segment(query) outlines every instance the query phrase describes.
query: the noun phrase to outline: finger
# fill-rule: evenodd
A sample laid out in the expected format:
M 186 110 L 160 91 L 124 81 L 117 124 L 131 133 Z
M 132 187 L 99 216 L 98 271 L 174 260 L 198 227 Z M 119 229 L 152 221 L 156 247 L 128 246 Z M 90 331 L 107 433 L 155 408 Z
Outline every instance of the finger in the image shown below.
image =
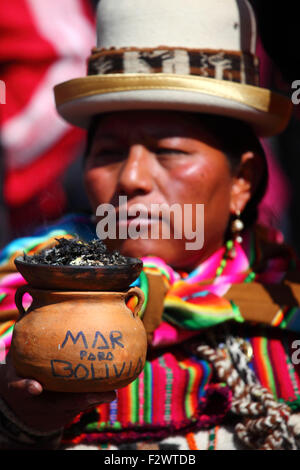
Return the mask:
M 43 389 L 42 385 L 37 381 L 33 379 L 24 378 L 19 376 L 18 375 L 14 367 L 10 352 L 9 350 L 6 360 L 6 377 L 7 383 L 9 388 L 16 390 L 21 390 L 26 392 L 30 395 L 38 395 L 42 393 Z
M 43 388 L 41 384 L 35 380 L 31 380 L 27 379 L 26 382 L 26 386 L 27 392 L 31 395 L 39 395 L 43 392 Z

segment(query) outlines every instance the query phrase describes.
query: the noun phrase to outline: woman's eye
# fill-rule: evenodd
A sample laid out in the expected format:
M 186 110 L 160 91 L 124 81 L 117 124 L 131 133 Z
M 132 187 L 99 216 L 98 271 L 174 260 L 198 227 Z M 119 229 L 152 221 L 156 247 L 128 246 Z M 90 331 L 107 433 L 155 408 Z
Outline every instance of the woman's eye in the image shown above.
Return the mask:
M 158 155 L 181 155 L 186 153 L 181 150 L 180 150 L 169 148 L 159 148 L 155 150 L 155 153 Z

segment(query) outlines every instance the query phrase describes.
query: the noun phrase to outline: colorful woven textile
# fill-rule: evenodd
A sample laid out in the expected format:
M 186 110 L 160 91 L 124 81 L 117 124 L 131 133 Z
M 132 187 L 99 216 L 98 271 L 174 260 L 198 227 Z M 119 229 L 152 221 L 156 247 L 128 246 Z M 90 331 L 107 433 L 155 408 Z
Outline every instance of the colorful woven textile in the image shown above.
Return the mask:
M 146 297 L 144 310 L 146 305 L 148 292 L 147 278 L 143 273 L 150 272 L 160 272 L 168 288 L 164 303 L 163 321 L 154 333 L 153 345 L 168 344 L 178 340 L 178 335 L 186 335 L 186 330 L 197 331 L 217 325 L 226 321 L 232 320 L 241 323 L 245 321 L 240 311 L 239 306 L 223 297 L 233 284 L 248 283 L 255 281 L 259 283 L 276 284 L 281 282 L 285 276 L 287 271 L 294 269 L 297 262 L 292 253 L 288 250 L 280 256 L 271 257 L 264 261 L 265 266 L 264 270 L 258 273 L 253 270 L 257 260 L 256 245 L 257 241 L 254 234 L 248 234 L 244 240 L 243 247 L 237 243 L 234 246 L 236 256 L 232 259 L 227 256 L 228 248 L 224 246 L 220 249 L 191 273 L 177 273 L 161 259 L 154 257 L 143 258 L 144 266 L 143 272 L 135 284 L 142 288 Z M 300 333 L 300 313 L 299 308 L 282 305 L 278 310 L 271 325 Z
M 88 442 L 111 442 L 136 441 L 140 439 L 161 439 L 172 433 L 186 433 L 219 425 L 227 415 L 231 405 L 232 396 L 229 387 L 215 380 L 211 364 L 197 356 L 183 346 L 201 339 L 202 334 L 229 323 L 239 337 L 245 338 L 253 353 L 249 365 L 262 385 L 279 401 L 284 401 L 294 410 L 300 409 L 300 366 L 292 362 L 293 346 L 299 332 L 299 308 L 282 305 L 272 326 L 260 325 L 248 325 L 238 306 L 223 297 L 233 284 L 257 282 L 280 283 L 288 271 L 295 267 L 295 260 L 292 253 L 284 246 L 273 256 L 264 257 L 255 233 L 245 236 L 243 246 L 235 245 L 236 255 L 233 259 L 229 255 L 229 246 L 220 249 L 191 273 L 176 272 L 162 260 L 155 257 L 143 258 L 144 268 L 139 278 L 134 284 L 139 285 L 145 293 L 145 303 L 141 312 L 142 317 L 147 305 L 148 293 L 147 272 L 160 272 L 168 289 L 165 299 L 162 321 L 153 336 L 151 352 L 148 356 L 144 370 L 132 384 L 118 391 L 118 400 L 81 414 L 65 429 L 64 444 Z M 16 240 L 5 248 L 0 254 L 0 271 L 3 275 L 0 286 L 0 319 L 14 309 L 14 295 L 16 288 L 24 282 L 20 274 L 14 272 L 13 258 L 23 250 L 30 254 L 52 244 L 57 236 L 78 236 L 87 240 L 95 238 L 95 228 L 87 216 L 71 215 L 56 225 L 40 231 L 33 237 Z M 14 320 L 7 320 L 0 323 L 0 344 L 5 345 L 5 351 L 9 349 Z M 24 303 L 31 300 L 24 297 Z M 183 341 L 192 337 L 190 342 Z
M 117 392 L 117 400 L 109 404 L 101 405 L 88 413 L 83 413 L 65 430 L 64 443 L 71 442 L 75 439 L 76 443 L 83 442 L 108 442 L 120 443 L 124 441 L 136 441 L 140 439 L 159 439 L 182 430 L 207 428 L 221 422 L 230 408 L 231 398 L 231 393 L 229 389 L 221 384 L 210 384 L 211 374 L 211 367 L 207 362 L 175 352 L 171 353 L 167 352 L 152 360 L 147 360 L 145 368 L 138 378 L 133 383 Z M 213 414 L 209 411 L 213 408 Z
M 147 361 L 143 372 L 135 382 L 117 392 L 117 400 L 109 404 L 103 404 L 89 412 L 80 414 L 75 421 L 66 428 L 63 441 L 65 445 L 78 443 L 107 442 L 117 444 L 124 442 L 134 442 L 145 439 L 161 439 L 173 434 L 208 429 L 223 422 L 230 409 L 232 397 L 229 388 L 220 383 L 212 383 L 212 367 L 205 361 L 201 361 L 192 355 L 183 354 L 177 346 L 176 352 L 161 354 L 158 358 Z M 267 339 L 264 332 L 259 333 L 253 331 L 247 339 L 253 350 L 253 357 L 249 365 L 254 372 L 262 386 L 271 392 L 278 401 L 286 403 L 295 411 L 300 409 L 300 365 L 294 366 L 291 362 L 291 346 L 295 337 L 288 337 L 283 341 L 276 338 Z

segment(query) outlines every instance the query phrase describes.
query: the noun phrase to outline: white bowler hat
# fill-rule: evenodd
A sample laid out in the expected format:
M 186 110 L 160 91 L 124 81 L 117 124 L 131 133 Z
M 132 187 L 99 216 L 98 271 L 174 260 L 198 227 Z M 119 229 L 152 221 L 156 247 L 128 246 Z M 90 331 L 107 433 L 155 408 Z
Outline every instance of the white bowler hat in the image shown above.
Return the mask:
M 281 132 L 286 126 L 290 118 L 292 105 L 289 98 L 259 86 L 259 62 L 256 56 L 256 18 L 248 0 L 99 0 L 97 11 L 97 44 L 88 60 L 88 76 L 70 80 L 57 85 L 54 90 L 57 109 L 61 116 L 69 122 L 80 127 L 87 128 L 93 115 L 116 111 L 149 109 L 176 110 L 216 114 L 239 119 L 251 124 L 259 136 L 270 136 Z

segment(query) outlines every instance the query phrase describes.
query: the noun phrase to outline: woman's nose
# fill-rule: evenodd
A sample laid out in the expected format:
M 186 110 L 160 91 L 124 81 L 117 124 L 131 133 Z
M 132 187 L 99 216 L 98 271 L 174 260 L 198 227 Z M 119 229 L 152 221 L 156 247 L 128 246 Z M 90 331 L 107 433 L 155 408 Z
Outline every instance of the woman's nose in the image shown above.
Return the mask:
M 127 158 L 123 163 L 119 175 L 118 187 L 120 193 L 130 196 L 137 194 L 145 194 L 151 192 L 153 188 L 153 168 L 154 162 L 153 155 L 144 145 L 138 144 L 134 144 L 129 149 Z

